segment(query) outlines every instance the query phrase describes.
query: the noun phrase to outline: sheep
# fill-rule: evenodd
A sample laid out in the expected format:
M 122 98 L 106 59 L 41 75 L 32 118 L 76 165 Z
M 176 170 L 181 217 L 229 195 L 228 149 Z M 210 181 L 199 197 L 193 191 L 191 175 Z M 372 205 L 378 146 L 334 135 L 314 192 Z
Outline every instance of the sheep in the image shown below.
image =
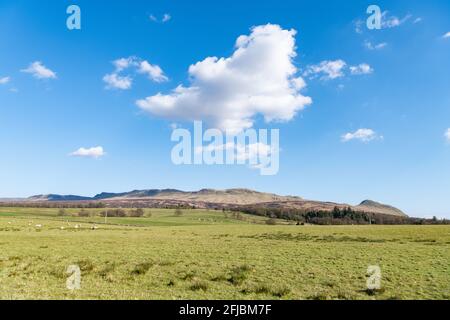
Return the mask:
M 95 225 L 94 224 L 91 228 L 91 230 L 96 230 L 99 228 Z
M 39 229 L 43 227 L 43 225 L 41 224 L 36 224 L 35 227 Z

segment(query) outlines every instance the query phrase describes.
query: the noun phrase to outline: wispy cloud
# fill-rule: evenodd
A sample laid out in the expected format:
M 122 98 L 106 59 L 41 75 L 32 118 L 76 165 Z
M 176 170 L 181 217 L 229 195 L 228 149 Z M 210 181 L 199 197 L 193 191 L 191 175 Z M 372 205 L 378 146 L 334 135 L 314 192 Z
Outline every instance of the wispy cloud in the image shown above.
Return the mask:
M 399 18 L 396 16 L 389 15 L 389 11 L 384 11 L 382 14 L 381 24 L 381 28 L 385 29 L 394 28 L 399 26 L 403 24 L 411 18 L 413 16 L 410 14 L 408 14 L 402 18 Z
M 159 19 L 154 15 L 152 13 L 149 17 L 150 20 L 156 23 L 165 23 L 171 20 L 172 18 L 170 14 L 166 13 L 161 17 L 163 18 Z
M 376 139 L 380 139 L 384 138 L 382 136 L 378 136 L 374 130 L 370 129 L 362 128 L 364 129 L 359 129 L 354 132 L 350 132 L 345 134 L 341 136 L 341 141 L 344 142 L 348 142 L 352 140 L 358 140 L 366 143 Z
M 303 74 L 306 77 L 314 78 L 318 77 L 322 80 L 331 80 L 339 78 L 344 77 L 349 70 L 351 75 L 357 75 L 370 74 L 374 71 L 372 67 L 366 63 L 362 63 L 358 65 L 354 66 L 348 66 L 346 62 L 340 59 L 332 61 L 327 60 L 315 65 L 308 66 Z
M 388 45 L 386 44 L 388 43 L 384 42 L 376 44 L 374 44 L 371 42 L 367 40 L 364 43 L 364 45 L 367 49 L 372 50 L 379 50 L 384 48 Z
M 153 65 L 149 63 L 150 62 L 144 60 L 140 62 L 138 72 L 141 73 L 145 74 L 152 80 L 156 82 L 161 82 L 168 81 L 168 79 L 166 75 L 165 77 L 163 70 L 157 65 Z
M 450 142 L 450 128 L 448 129 L 447 130 L 444 135 L 447 141 Z
M 261 167 L 260 166 L 258 159 L 271 157 L 272 152 L 278 152 L 281 150 L 272 150 L 272 147 L 269 145 L 261 142 L 251 143 L 247 145 L 242 144 L 238 143 L 230 142 L 229 143 L 216 145 L 212 144 L 205 146 L 196 147 L 195 151 L 198 155 L 204 152 L 232 152 L 235 156 L 237 161 L 242 162 L 247 162 L 251 168 L 257 169 Z
M 413 15 L 407 13 L 404 17 L 400 18 L 394 15 L 390 15 L 389 11 L 384 11 L 381 15 L 381 29 L 389 29 L 398 27 L 402 25 L 411 19 Z M 364 33 L 366 26 L 366 20 L 360 19 L 360 18 L 353 21 L 354 29 L 356 33 L 360 34 Z M 422 21 L 422 17 L 418 17 L 411 22 L 415 24 Z
M 2 85 L 6 84 L 10 82 L 10 77 L 3 77 L 1 78 L 0 79 L 0 85 Z
M 98 147 L 86 148 L 80 148 L 77 150 L 71 153 L 70 152 L 70 156 L 82 157 L 95 158 L 99 158 L 105 155 L 105 153 L 103 147 L 99 146 Z
M 131 78 L 127 76 L 121 76 L 115 73 L 111 73 L 113 74 L 108 74 L 103 77 L 103 81 L 107 84 L 106 88 L 109 89 L 115 89 L 126 90 L 131 88 L 132 86 L 132 78 Z
M 45 66 L 42 62 L 38 61 L 34 61 L 36 62 L 31 63 L 28 68 L 24 69 L 21 70 L 21 72 L 32 74 L 34 78 L 41 79 L 56 79 L 56 73 Z
M 442 36 L 444 37 L 442 38 L 446 39 L 450 38 L 450 31 L 448 32 Z
M 106 89 L 115 89 L 126 90 L 131 89 L 132 85 L 133 79 L 130 75 L 121 75 L 122 72 L 126 70 L 131 68 L 135 71 L 142 74 L 146 74 L 148 78 L 156 82 L 168 81 L 168 77 L 164 73 L 162 69 L 157 65 L 150 64 L 148 61 L 133 56 L 126 58 L 120 58 L 113 61 L 112 63 L 116 69 L 111 73 L 107 74 L 103 77 L 103 81 L 107 84 Z
M 340 60 L 328 61 L 330 60 L 323 61 L 316 65 L 312 65 L 308 67 L 304 73 L 304 76 L 308 76 L 322 75 L 322 79 L 329 80 L 339 78 L 344 76 L 344 69 L 347 65 L 345 61 L 338 59 Z
M 363 63 L 356 66 L 350 66 L 350 71 L 352 75 L 357 75 L 370 74 L 374 72 L 373 68 L 369 65 L 365 63 Z

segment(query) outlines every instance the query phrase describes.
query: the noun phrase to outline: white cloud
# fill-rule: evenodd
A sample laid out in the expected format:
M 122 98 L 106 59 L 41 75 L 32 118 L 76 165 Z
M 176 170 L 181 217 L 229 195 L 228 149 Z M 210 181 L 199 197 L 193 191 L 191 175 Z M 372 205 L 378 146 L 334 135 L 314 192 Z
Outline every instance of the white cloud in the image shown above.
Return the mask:
M 450 141 L 450 128 L 448 129 L 447 130 L 444 135 L 445 135 L 445 137 L 449 143 Z
M 378 136 L 374 130 L 370 129 L 359 129 L 352 133 L 348 133 L 344 134 L 341 138 L 343 142 L 347 142 L 353 140 L 359 140 L 363 142 L 369 142 L 373 140 L 378 138 L 382 139 L 382 136 Z
M 324 76 L 320 77 L 325 80 L 330 80 L 342 77 L 344 76 L 344 70 L 347 65 L 345 61 L 338 59 L 340 60 L 328 61 L 323 61 L 316 65 L 309 66 L 306 70 L 303 75 L 308 76 L 313 75 L 313 76 L 321 74 Z
M 32 74 L 35 78 L 40 79 L 55 79 L 57 74 L 45 66 L 40 61 L 36 61 L 32 63 L 31 63 L 27 69 L 20 70 L 22 71 L 20 72 L 28 73 Z
M 379 50 L 384 48 L 388 45 L 386 44 L 388 43 L 384 42 L 376 44 L 371 43 L 371 42 L 366 40 L 364 43 L 364 45 L 367 49 L 372 50 Z
M 358 20 L 354 21 L 355 28 L 355 32 L 359 34 L 362 34 L 363 32 L 363 28 L 365 25 L 365 21 L 364 21 L 360 19 L 356 19 Z
M 389 12 L 385 10 L 382 14 L 381 27 L 383 29 L 385 29 L 397 27 L 401 25 L 407 21 L 413 16 L 409 14 L 402 18 L 399 18 L 395 16 L 388 16 Z
M 450 38 L 450 31 L 445 34 L 443 36 L 444 39 Z
M 303 74 L 305 76 L 309 76 L 310 78 L 314 78 L 321 75 L 320 80 L 331 80 L 339 78 L 344 77 L 348 68 L 351 75 L 356 75 L 369 74 L 374 71 L 372 67 L 366 63 L 362 63 L 356 66 L 347 67 L 347 63 L 345 61 L 338 59 L 340 60 L 328 61 L 322 61 L 320 64 L 308 66 L 306 70 Z
M 264 159 L 269 158 L 272 154 L 272 148 L 270 145 L 260 142 L 247 144 L 247 145 L 242 144 L 238 143 L 230 142 L 228 143 L 219 145 L 211 144 L 210 145 L 197 147 L 195 151 L 198 155 L 204 152 L 233 152 L 238 162 L 246 162 L 250 164 L 250 167 L 257 169 L 261 167 L 260 166 L 258 159 Z M 274 152 L 278 152 L 281 150 L 274 150 Z
M 145 74 L 152 80 L 156 82 L 161 82 L 169 80 L 164 74 L 163 70 L 157 65 L 153 65 L 148 62 L 137 57 L 129 57 L 127 58 L 120 58 L 112 62 L 115 68 L 114 73 L 107 74 L 103 77 L 103 81 L 107 84 L 107 89 L 117 89 L 126 90 L 132 87 L 133 78 L 130 75 L 124 76 L 119 75 L 124 71 L 133 68 L 139 73 Z
M 107 84 L 107 88 L 110 89 L 117 89 L 126 90 L 131 88 L 132 84 L 132 78 L 131 78 L 127 76 L 120 76 L 115 73 L 111 73 L 113 74 L 108 74 L 103 77 L 103 81 Z
M 85 157 L 95 158 L 99 158 L 105 155 L 105 153 L 103 149 L 103 147 L 99 146 L 98 147 L 86 148 L 80 148 L 76 151 L 71 153 L 70 155 L 72 156 Z
M 401 18 L 393 15 L 390 15 L 388 11 L 384 11 L 381 15 L 381 29 L 389 29 L 401 26 L 403 24 L 409 20 L 413 17 L 410 13 Z M 357 19 L 353 21 L 354 27 L 355 32 L 362 35 L 366 28 L 366 20 L 361 19 Z M 415 24 L 422 21 L 422 17 L 418 17 L 411 22 Z
M 164 73 L 161 68 L 157 65 L 153 65 L 149 63 L 150 62 L 144 60 L 140 62 L 138 72 L 141 73 L 147 74 L 149 78 L 155 81 L 156 82 L 161 82 L 166 81 L 168 80 L 167 76 L 164 75 Z
M 352 75 L 357 75 L 370 74 L 374 72 L 373 68 L 369 65 L 365 63 L 363 63 L 356 66 L 350 66 L 350 71 Z
M 167 13 L 166 13 L 161 17 L 163 18 L 159 19 L 154 15 L 152 13 L 149 17 L 150 20 L 156 23 L 162 22 L 160 23 L 165 23 L 171 20 L 171 15 Z
M 252 28 L 250 35 L 242 35 L 237 38 L 234 53 L 229 57 L 225 58 L 209 57 L 190 66 L 189 73 L 191 83 L 188 87 L 180 85 L 168 94 L 160 93 L 135 102 L 141 109 L 159 117 L 192 121 L 201 119 L 211 126 L 232 132 L 237 132 L 253 126 L 256 114 L 262 114 L 266 121 L 289 121 L 301 110 L 312 102 L 311 98 L 301 95 L 299 88 L 305 86 L 304 80 L 296 76 L 298 70 L 292 60 L 296 55 L 295 48 L 295 30 L 285 30 L 277 25 L 268 24 Z
M 126 58 L 120 58 L 112 62 L 115 67 L 116 69 L 116 72 L 120 72 L 128 68 L 133 65 L 135 65 L 135 58 L 133 57 L 130 57 Z
M 10 77 L 2 77 L 4 78 L 0 78 L 0 85 L 6 84 L 10 82 Z

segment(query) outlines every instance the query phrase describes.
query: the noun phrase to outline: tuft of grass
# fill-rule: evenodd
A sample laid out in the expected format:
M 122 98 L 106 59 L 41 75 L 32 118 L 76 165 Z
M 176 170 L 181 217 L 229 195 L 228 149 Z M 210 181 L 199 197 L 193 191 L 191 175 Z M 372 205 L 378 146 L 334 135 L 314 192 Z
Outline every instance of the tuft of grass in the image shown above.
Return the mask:
M 247 273 L 252 269 L 247 265 L 241 265 L 231 269 L 231 273 L 227 280 L 234 285 L 240 285 L 243 281 L 247 279 Z
M 276 297 L 281 298 L 287 295 L 291 292 L 291 289 L 289 287 L 285 286 L 279 286 L 274 288 L 270 291 L 272 295 Z
M 148 270 L 152 267 L 153 263 L 149 262 L 141 262 L 143 263 L 136 264 L 132 271 L 131 270 L 131 274 L 136 275 L 142 275 L 146 274 Z
M 256 285 L 244 288 L 241 292 L 245 294 L 249 294 L 253 293 L 260 294 L 271 295 L 275 297 L 281 298 L 285 296 L 291 292 L 291 289 L 288 287 L 283 285 L 277 286 L 272 286 L 265 284 L 258 284 Z
M 107 263 L 103 268 L 98 271 L 98 275 L 104 279 L 110 282 L 113 282 L 113 278 L 114 279 L 112 274 L 114 271 L 116 266 L 115 263 Z
M 176 285 L 174 284 L 176 284 L 174 280 L 169 280 L 169 282 L 167 284 L 168 287 L 172 287 Z
M 384 288 L 376 289 L 369 289 L 369 288 L 363 291 L 369 296 L 375 296 L 381 294 L 385 292 L 385 289 Z
M 190 280 L 194 278 L 196 274 L 196 272 L 195 271 L 189 270 L 189 271 L 182 273 L 180 277 L 181 280 Z
M 196 279 L 193 282 L 189 287 L 190 290 L 195 291 L 204 290 L 202 291 L 207 291 L 208 287 L 208 283 L 207 283 L 204 281 Z
M 50 269 L 47 273 L 51 276 L 52 276 L 58 279 L 63 279 L 67 278 L 66 270 L 64 267 L 58 266 L 59 267 L 54 267 Z
M 76 265 L 78 265 L 80 269 L 83 273 L 87 273 L 91 272 L 94 268 L 94 263 L 89 259 L 84 259 L 76 262 Z
M 215 276 L 210 279 L 211 281 L 216 282 L 226 281 L 228 280 L 227 276 L 223 274 L 220 274 Z

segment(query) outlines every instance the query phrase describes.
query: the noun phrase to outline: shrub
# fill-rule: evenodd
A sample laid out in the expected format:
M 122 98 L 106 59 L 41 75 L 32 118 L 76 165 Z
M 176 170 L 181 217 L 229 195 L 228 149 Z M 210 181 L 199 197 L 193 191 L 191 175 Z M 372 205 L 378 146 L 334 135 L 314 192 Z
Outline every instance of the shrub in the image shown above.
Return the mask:
M 130 217 L 143 217 L 144 215 L 144 210 L 141 208 L 139 208 L 135 210 L 131 210 L 129 214 Z
M 102 211 L 100 214 L 100 216 L 105 217 L 106 215 L 109 217 L 126 217 L 126 213 L 125 210 L 121 209 L 110 209 L 108 210 Z
M 89 211 L 88 211 L 84 209 L 82 209 L 78 214 L 79 217 L 89 217 L 90 215 Z
M 275 219 L 271 218 L 269 219 L 267 219 L 265 223 L 268 225 L 276 225 L 277 223 Z
M 175 211 L 175 216 L 182 216 L 183 215 L 183 211 L 179 208 L 178 207 Z

